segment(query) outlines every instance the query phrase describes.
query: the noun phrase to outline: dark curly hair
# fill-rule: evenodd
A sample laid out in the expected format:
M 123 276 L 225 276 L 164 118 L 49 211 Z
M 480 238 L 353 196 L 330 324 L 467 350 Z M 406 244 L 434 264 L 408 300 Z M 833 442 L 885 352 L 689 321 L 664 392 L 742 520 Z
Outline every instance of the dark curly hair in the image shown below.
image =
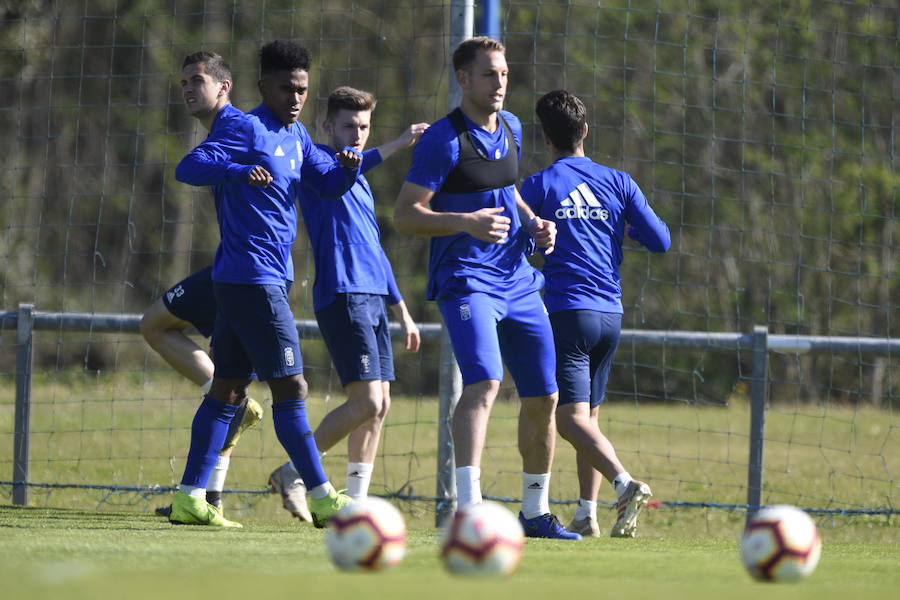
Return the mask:
M 300 70 L 309 72 L 311 64 L 311 54 L 307 48 L 290 40 L 276 40 L 263 46 L 260 51 L 260 68 L 262 74 L 285 70 L 290 71 Z

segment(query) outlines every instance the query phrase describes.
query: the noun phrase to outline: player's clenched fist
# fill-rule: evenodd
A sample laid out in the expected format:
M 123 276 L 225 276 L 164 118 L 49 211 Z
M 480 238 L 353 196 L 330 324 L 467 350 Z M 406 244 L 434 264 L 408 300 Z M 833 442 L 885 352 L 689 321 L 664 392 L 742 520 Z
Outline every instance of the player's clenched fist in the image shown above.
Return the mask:
M 529 225 L 529 230 L 538 248 L 544 249 L 544 254 L 551 254 L 555 245 L 556 231 L 556 225 L 553 221 L 542 219 L 538 217 L 534 217 Z
M 271 175 L 264 167 L 258 165 L 253 167 L 248 176 L 248 184 L 257 186 L 266 187 L 271 183 L 273 179 Z
M 362 159 L 362 155 L 359 153 L 349 148 L 345 148 L 337 153 L 335 157 L 342 167 L 355 169 L 360 166 Z
M 511 220 L 507 217 L 499 215 L 505 210 L 503 207 L 492 207 L 478 210 L 470 214 L 468 232 L 471 236 L 482 241 L 494 243 L 504 243 L 507 237 L 511 224 Z

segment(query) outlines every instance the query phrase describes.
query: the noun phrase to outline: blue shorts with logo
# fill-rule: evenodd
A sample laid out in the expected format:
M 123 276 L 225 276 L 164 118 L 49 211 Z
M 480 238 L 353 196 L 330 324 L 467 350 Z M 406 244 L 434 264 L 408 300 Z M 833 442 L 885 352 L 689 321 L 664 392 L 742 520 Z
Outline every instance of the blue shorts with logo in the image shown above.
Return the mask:
M 213 290 L 212 274 L 212 267 L 210 266 L 194 273 L 173 286 L 162 296 L 163 301 L 169 312 L 180 319 L 193 325 L 202 336 L 209 338 L 212 334 L 214 329 L 217 306 Z
M 588 310 L 565 310 L 550 314 L 550 320 L 553 328 L 557 360 L 557 379 L 559 387 L 559 405 L 575 402 L 589 402 L 591 408 L 597 407 L 604 401 L 610 371 L 617 346 L 620 338 L 622 315 L 618 313 L 611 313 Z
M 385 296 L 359 293 L 338 293 L 331 304 L 315 313 L 320 330 L 343 386 L 356 381 L 368 381 L 373 380 L 394 381 L 393 358 Z
M 519 397 L 546 396 L 557 391 L 555 372 L 556 365 L 551 326 L 539 292 L 530 288 L 518 291 L 514 288 L 503 293 L 477 292 L 438 299 L 438 305 L 444 319 L 465 385 L 489 379 L 502 381 L 504 363 L 515 382 Z
M 215 378 L 250 379 L 255 370 L 260 382 L 303 373 L 303 365 L 297 329 L 288 300 L 288 287 L 280 285 L 229 284 L 214 281 L 213 287 L 218 308 L 215 328 L 212 339 L 212 348 L 215 359 Z

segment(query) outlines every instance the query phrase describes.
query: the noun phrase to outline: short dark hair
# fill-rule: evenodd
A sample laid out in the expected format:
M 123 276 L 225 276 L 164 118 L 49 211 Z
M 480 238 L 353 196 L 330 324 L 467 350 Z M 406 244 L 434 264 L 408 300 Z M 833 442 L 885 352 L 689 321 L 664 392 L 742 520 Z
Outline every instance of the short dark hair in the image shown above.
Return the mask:
M 311 64 L 311 54 L 306 47 L 289 40 L 276 40 L 263 46 L 260 51 L 260 68 L 262 74 L 285 70 L 290 71 L 300 70 L 309 72 Z
M 214 52 L 206 51 L 199 51 L 186 56 L 182 65 L 182 70 L 189 65 L 198 64 L 204 64 L 206 67 L 205 72 L 218 82 L 229 80 L 232 81 L 232 74 L 230 66 L 221 55 Z
M 565 152 L 573 152 L 582 138 L 583 127 L 586 122 L 586 109 L 582 101 L 576 96 L 564 90 L 555 90 L 546 94 L 538 100 L 535 110 L 544 132 L 556 149 Z
M 370 111 L 375 109 L 377 101 L 373 94 L 347 86 L 341 86 L 332 91 L 328 96 L 326 120 L 334 118 L 339 111 L 343 109 L 354 111 Z
M 497 40 L 486 36 L 480 36 L 467 39 L 460 43 L 455 50 L 452 57 L 454 71 L 467 68 L 475 61 L 477 53 L 480 50 L 487 52 L 492 51 L 496 51 L 505 54 L 505 46 Z

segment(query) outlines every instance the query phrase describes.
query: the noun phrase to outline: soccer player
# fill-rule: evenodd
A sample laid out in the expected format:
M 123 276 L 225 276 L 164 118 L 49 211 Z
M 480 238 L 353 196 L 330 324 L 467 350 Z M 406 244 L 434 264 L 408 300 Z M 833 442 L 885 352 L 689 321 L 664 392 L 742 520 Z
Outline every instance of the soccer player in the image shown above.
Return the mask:
M 176 167 L 176 179 L 188 184 L 213 187 L 221 240 L 214 259 L 212 280 L 218 310 L 212 339 L 216 366 L 212 384 L 193 420 L 190 450 L 181 484 L 173 499 L 170 522 L 239 528 L 205 501 L 205 485 L 238 405 L 243 401 L 252 373 L 270 386 L 276 435 L 310 488 L 312 521 L 320 527 L 351 498 L 335 490 L 324 473 L 305 410 L 307 392 L 297 331 L 287 297 L 286 282 L 294 280 L 290 251 L 297 228 L 296 197 L 301 183 L 317 186 L 325 197 L 338 198 L 354 184 L 361 157 L 352 149 L 344 149 L 334 158 L 316 149 L 302 124 L 296 123 L 308 92 L 310 56 L 305 48 L 292 42 L 276 41 L 264 46 L 260 53 L 262 104 L 246 115 L 229 104 L 231 80 L 209 73 L 210 53 L 196 53 L 184 59 L 182 81 L 187 108 L 210 132 L 206 140 L 189 153 Z
M 209 338 L 212 334 L 215 322 L 216 304 L 212 289 L 211 265 L 189 276 L 172 287 L 145 311 L 140 321 L 140 332 L 149 345 L 177 371 L 201 388 L 203 394 L 207 393 L 212 381 L 214 366 L 211 357 L 184 332 L 192 326 L 204 337 Z M 222 494 L 232 452 L 243 431 L 262 420 L 262 407 L 249 396 L 239 407 L 230 427 L 207 486 L 206 500 L 222 512 Z M 171 511 L 170 506 L 156 508 L 157 515 L 168 517 Z M 212 63 L 208 63 L 211 69 L 216 67 Z
M 576 448 L 580 493 L 579 507 L 568 529 L 592 536 L 600 535 L 595 510 L 601 475 L 611 482 L 618 498 L 616 521 L 611 530 L 611 537 L 635 537 L 638 515 L 651 496 L 650 486 L 632 478 L 619 461 L 614 448 L 598 427 L 599 406 L 604 400 L 608 377 L 620 335 L 622 312 L 619 268 L 627 223 L 629 236 L 653 252 L 667 252 L 671 236 L 665 223 L 654 213 L 642 192 L 629 175 L 594 162 L 584 154 L 583 144 L 588 131 L 584 104 L 575 96 L 561 89 L 545 95 L 537 102 L 536 111 L 553 164 L 523 181 L 521 195 L 539 217 L 556 222 L 557 236 L 553 254 L 547 255 L 542 269 L 546 279 L 544 299 L 552 323 L 556 347 L 559 400 L 556 412 L 558 431 Z
M 420 344 L 419 332 L 400 294 L 388 259 L 381 245 L 372 191 L 364 176 L 360 175 L 352 188 L 337 201 L 322 197 L 316 189 L 304 185 L 301 191 L 300 204 L 314 256 L 316 275 L 313 291 L 313 303 L 318 325 L 349 399 L 326 415 L 315 431 L 316 445 L 324 453 L 347 436 L 348 442 L 346 493 L 355 500 L 366 497 L 371 478 L 382 426 L 390 405 L 390 381 L 394 379 L 393 360 L 386 305 L 390 306 L 404 331 L 406 350 L 417 352 Z M 339 87 L 329 94 L 323 127 L 331 145 L 317 146 L 330 155 L 337 148 L 350 147 L 364 155 L 360 171 L 367 172 L 398 151 L 412 146 L 429 126 L 425 123 L 411 124 L 398 138 L 373 149 L 364 151 L 371 129 L 371 118 L 377 99 L 370 93 L 349 87 Z M 304 507 L 305 489 L 301 479 L 289 461 L 276 469 L 269 478 L 269 485 L 282 495 L 284 507 L 300 520 L 308 520 Z
M 414 150 L 412 165 L 395 204 L 394 221 L 398 231 L 431 237 L 427 297 L 438 302 L 465 385 L 452 419 L 458 506 L 481 502 L 480 464 L 490 412 L 502 379 L 504 362 L 514 379 L 521 401 L 518 444 L 523 461 L 523 499 L 519 517 L 528 536 L 581 540 L 580 535 L 567 532 L 549 510 L 549 479 L 555 443 L 554 410 L 557 398 L 552 330 L 540 297 L 543 278 L 525 259 L 535 244 L 549 253 L 554 247 L 555 229 L 552 223 L 537 217 L 521 199 L 516 188 L 522 124 L 512 113 L 502 110 L 509 75 L 503 44 L 491 38 L 478 37 L 463 41 L 453 53 L 453 68 L 462 92 L 461 106 L 429 127 Z

